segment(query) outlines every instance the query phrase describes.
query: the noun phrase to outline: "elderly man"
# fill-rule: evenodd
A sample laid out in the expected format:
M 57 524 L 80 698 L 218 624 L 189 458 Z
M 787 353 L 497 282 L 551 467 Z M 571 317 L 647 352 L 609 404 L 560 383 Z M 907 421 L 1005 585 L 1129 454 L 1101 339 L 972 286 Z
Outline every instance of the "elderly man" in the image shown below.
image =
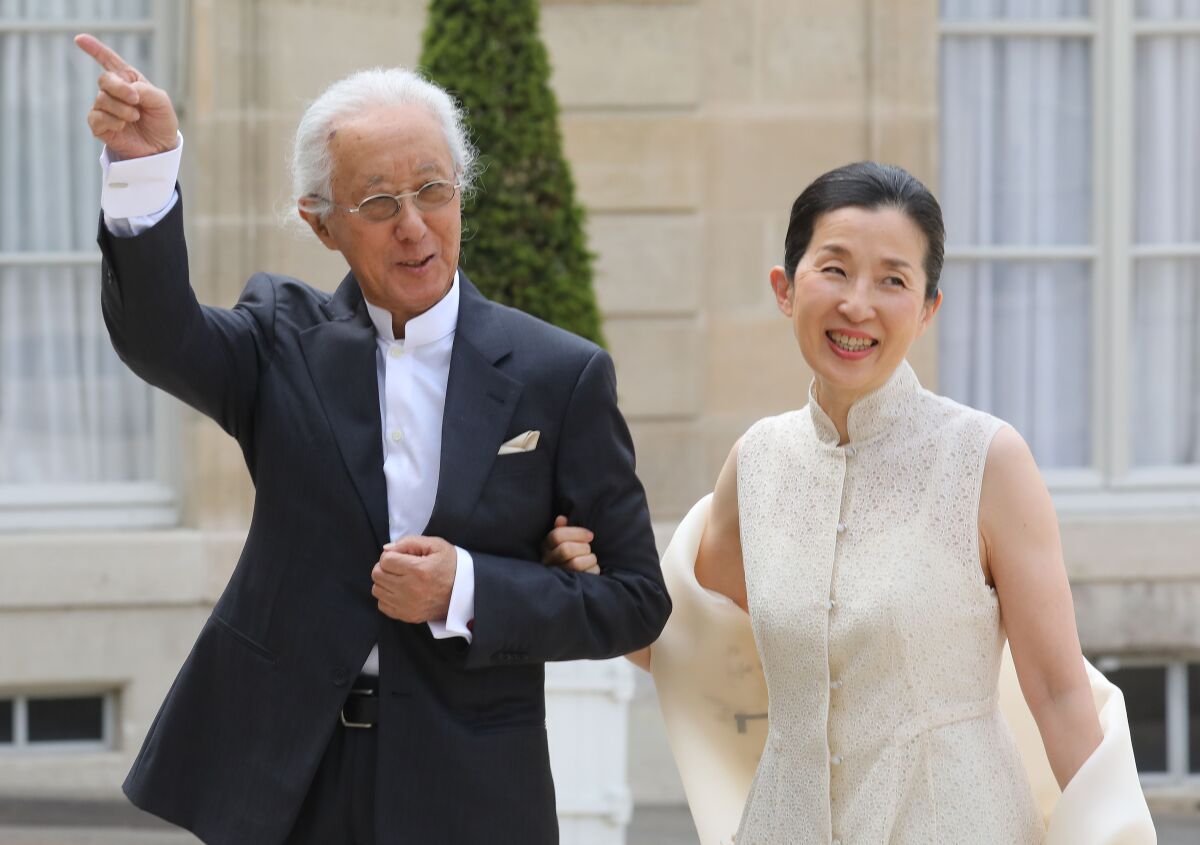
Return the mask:
M 232 310 L 200 306 L 190 288 L 177 174 L 182 142 L 171 100 L 103 43 L 83 35 L 76 42 L 104 68 L 88 125 L 105 146 L 101 233 L 103 313 L 117 352 L 138 375 L 210 416 L 238 441 L 257 489 L 253 518 L 239 563 L 153 723 L 123 788 L 134 803 L 215 843 L 411 843 L 415 845 L 558 842 L 545 730 L 544 662 L 612 657 L 654 641 L 670 612 L 627 429 L 617 409 L 612 361 L 595 345 L 484 298 L 459 268 L 461 194 L 471 178 L 473 157 L 456 105 L 444 91 L 406 70 L 360 72 L 333 85 L 308 108 L 296 134 L 293 165 L 298 212 L 327 247 L 341 252 L 351 269 L 332 296 L 291 278 L 256 273 Z M 564 541 L 592 538 L 580 529 L 555 528 L 555 514 L 595 530 L 594 559 Z M 553 546 L 575 567 L 543 566 L 543 536 Z M 600 578 L 575 571 L 599 560 Z

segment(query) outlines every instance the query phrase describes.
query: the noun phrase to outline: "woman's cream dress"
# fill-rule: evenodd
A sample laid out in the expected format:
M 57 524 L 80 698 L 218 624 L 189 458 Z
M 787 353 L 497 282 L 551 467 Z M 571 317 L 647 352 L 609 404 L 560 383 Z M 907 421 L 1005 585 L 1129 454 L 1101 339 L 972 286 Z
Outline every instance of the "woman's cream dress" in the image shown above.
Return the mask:
M 727 842 L 731 805 L 740 806 L 748 762 L 760 757 L 742 814 L 736 845 L 801 845 L 805 843 L 1041 843 L 1047 832 L 1025 763 L 999 706 L 998 681 L 1005 641 L 996 593 L 984 583 L 979 561 L 978 510 L 984 462 L 1000 421 L 923 390 L 905 363 L 886 385 L 851 408 L 848 444 L 839 447 L 837 430 L 813 400 L 805 409 L 760 421 L 745 434 L 738 455 L 738 497 L 753 643 L 744 634 L 744 624 L 720 601 L 697 590 L 693 574 L 695 546 L 663 564 L 677 608 L 662 639 L 652 648 L 652 662 L 672 742 L 705 843 Z M 688 663 L 708 652 L 708 672 L 688 671 Z M 763 740 L 762 676 L 770 696 Z M 686 520 L 679 533 L 695 535 Z M 1110 841 L 1153 842 L 1151 837 Z M 695 763 L 709 772 L 684 771 Z

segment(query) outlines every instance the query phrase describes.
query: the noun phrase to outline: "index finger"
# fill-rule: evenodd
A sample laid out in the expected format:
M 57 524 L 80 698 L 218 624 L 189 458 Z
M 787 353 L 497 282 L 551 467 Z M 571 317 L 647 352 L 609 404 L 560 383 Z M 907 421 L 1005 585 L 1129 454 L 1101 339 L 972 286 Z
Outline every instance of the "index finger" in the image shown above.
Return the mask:
M 115 72 L 127 77 L 133 77 L 132 81 L 136 81 L 137 72 L 113 49 L 90 34 L 78 34 L 74 40 L 76 45 L 107 70 Z

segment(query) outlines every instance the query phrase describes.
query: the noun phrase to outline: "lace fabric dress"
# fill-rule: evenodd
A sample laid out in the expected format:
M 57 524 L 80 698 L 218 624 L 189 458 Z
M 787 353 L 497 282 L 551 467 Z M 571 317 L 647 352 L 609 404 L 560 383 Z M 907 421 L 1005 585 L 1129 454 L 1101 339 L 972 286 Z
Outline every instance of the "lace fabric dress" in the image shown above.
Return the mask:
M 750 617 L 769 692 L 769 731 L 737 837 L 737 845 L 999 843 L 1018 845 L 1042 842 L 1045 832 L 1018 750 L 998 708 L 997 681 L 1004 640 L 996 592 L 985 584 L 979 562 L 978 509 L 985 458 L 1001 421 L 924 390 L 906 362 L 884 386 L 853 405 L 848 417 L 849 442 L 841 447 L 835 426 L 811 397 L 807 408 L 759 421 L 745 434 L 738 455 L 738 497 Z

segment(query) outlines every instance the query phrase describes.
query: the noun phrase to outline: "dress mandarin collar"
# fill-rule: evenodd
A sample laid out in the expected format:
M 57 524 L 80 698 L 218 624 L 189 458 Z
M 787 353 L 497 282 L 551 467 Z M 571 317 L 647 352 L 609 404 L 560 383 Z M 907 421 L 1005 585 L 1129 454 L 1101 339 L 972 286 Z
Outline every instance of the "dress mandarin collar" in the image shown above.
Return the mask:
M 848 426 L 849 444 L 858 444 L 875 438 L 893 428 L 896 423 L 911 417 L 916 397 L 921 389 L 920 383 L 907 360 L 903 360 L 884 385 L 862 397 L 851 406 L 848 416 Z M 820 406 L 815 397 L 815 378 L 810 385 L 808 407 L 817 435 L 823 443 L 834 447 L 839 446 L 840 436 L 834 423 Z
M 455 331 L 458 319 L 460 292 L 459 274 L 457 270 L 450 290 L 437 303 L 423 313 L 409 320 L 405 325 L 405 337 L 399 339 L 394 336 L 392 314 L 385 309 L 364 300 L 370 318 L 380 339 L 390 342 L 399 342 L 410 348 L 429 344 L 441 339 Z

